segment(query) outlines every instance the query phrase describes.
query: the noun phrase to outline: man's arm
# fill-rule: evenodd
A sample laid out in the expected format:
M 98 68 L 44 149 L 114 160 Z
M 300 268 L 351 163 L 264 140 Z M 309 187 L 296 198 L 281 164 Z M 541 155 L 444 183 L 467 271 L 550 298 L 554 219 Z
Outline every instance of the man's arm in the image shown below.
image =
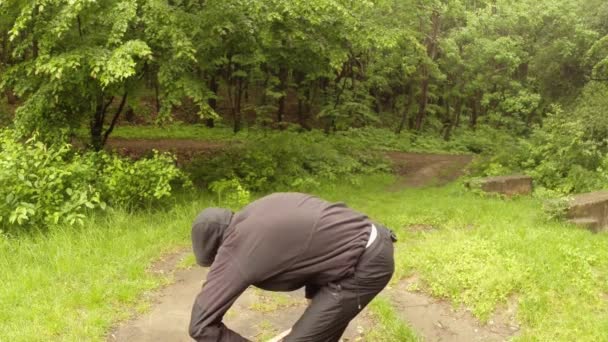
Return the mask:
M 242 293 L 246 290 L 249 285 L 232 259 L 228 252 L 220 250 L 215 261 L 212 266 L 202 290 L 198 295 L 193 306 L 189 332 L 191 337 L 198 342 L 240 342 L 248 340 L 228 328 L 221 322 L 224 315 Z

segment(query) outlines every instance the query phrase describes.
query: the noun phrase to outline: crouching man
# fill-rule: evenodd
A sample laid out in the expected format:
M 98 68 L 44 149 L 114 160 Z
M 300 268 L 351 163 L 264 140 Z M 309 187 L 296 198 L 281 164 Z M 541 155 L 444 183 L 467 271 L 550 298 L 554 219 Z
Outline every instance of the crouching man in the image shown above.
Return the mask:
M 208 208 L 199 214 L 192 225 L 192 238 L 193 250 L 198 264 L 205 267 L 211 267 L 201 292 L 194 302 L 189 331 L 191 337 L 198 341 L 248 341 L 222 323 L 223 316 L 241 294 L 251 285 L 269 291 L 291 291 L 304 287 L 306 296 L 311 301 L 304 313 L 291 329 L 275 339 L 285 341 L 306 341 L 313 342 L 338 341 L 353 318 L 387 285 L 394 271 L 393 243 L 397 240 L 392 232 L 378 223 L 372 223 L 366 215 L 357 212 L 340 203 L 331 203 L 310 195 L 297 193 L 276 193 L 252 202 L 240 212 L 234 213 L 226 209 Z

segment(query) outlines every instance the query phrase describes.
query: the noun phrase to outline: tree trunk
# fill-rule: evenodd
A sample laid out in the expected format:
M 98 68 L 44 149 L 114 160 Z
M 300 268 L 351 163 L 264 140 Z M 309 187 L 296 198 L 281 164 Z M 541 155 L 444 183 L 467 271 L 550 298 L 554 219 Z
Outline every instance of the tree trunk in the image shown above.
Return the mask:
M 373 97 L 374 101 L 373 105 L 373 109 L 376 114 L 380 114 L 380 113 L 382 109 L 380 96 L 376 90 L 374 89 L 370 89 L 369 94 Z
M 279 72 L 279 80 L 280 82 L 279 87 L 279 91 L 284 94 L 278 99 L 277 122 L 282 122 L 285 111 L 285 109 L 288 87 L 288 81 L 289 71 L 287 67 L 281 66 Z
M 231 112 L 233 119 L 233 132 L 236 133 L 241 130 L 241 114 L 240 110 L 242 86 L 241 85 L 241 77 L 233 77 L 233 70 L 237 70 L 238 65 L 232 62 L 232 56 L 229 56 L 228 59 L 229 63 L 224 70 L 224 77 L 226 81 L 227 87 L 227 93 L 230 105 Z
M 10 65 L 11 61 L 10 62 L 9 43 L 8 31 L 4 31 L 1 38 L 0 65 L 0 71 L 3 65 Z M 16 105 L 18 100 L 14 93 L 9 89 L 7 89 L 3 92 L 6 98 L 9 105 Z
M 341 98 L 346 89 L 346 85 L 347 77 L 339 76 L 339 77 L 336 81 L 336 85 L 335 85 L 337 92 L 334 105 L 334 110 L 337 109 L 341 101 Z M 333 131 L 334 132 L 338 131 L 337 130 L 337 125 L 335 117 L 332 116 L 325 128 L 325 133 L 328 134 Z M 339 83 L 342 79 L 340 77 L 343 79 L 342 86 L 340 87 Z M 343 73 L 340 75 L 344 75 L 344 71 Z
M 209 107 L 214 111 L 217 112 L 217 99 L 219 87 L 219 83 L 217 80 L 216 76 L 214 74 L 209 81 L 209 89 L 213 92 L 214 96 L 214 97 L 209 98 L 208 103 Z M 211 128 L 215 127 L 214 126 L 214 119 L 212 118 L 207 118 L 206 120 L 205 118 L 205 123 L 206 127 Z
M 113 101 L 113 96 L 106 103 L 103 93 L 99 94 L 97 97 L 95 110 L 91 119 L 90 125 L 90 129 L 91 147 L 96 151 L 100 151 L 103 146 L 103 126 L 107 109 Z
M 243 89 L 242 82 L 241 78 L 237 78 L 235 88 L 235 93 L 234 100 L 235 102 L 233 108 L 234 123 L 233 130 L 234 133 L 238 133 L 241 129 L 242 123 L 241 106 Z
M 128 106 L 126 111 L 125 112 L 125 120 L 129 123 L 133 124 L 135 121 L 135 113 L 132 107 L 130 106 Z
M 160 102 L 159 85 L 157 77 L 154 81 L 155 99 L 156 110 L 156 114 L 160 113 L 161 106 Z
M 444 138 L 445 142 L 450 140 L 451 133 L 454 123 L 454 119 L 451 115 L 451 108 L 449 104 L 449 100 L 445 98 L 445 105 L 446 115 L 447 121 L 445 125 Z
M 268 102 L 267 90 L 269 81 L 270 81 L 270 72 L 266 71 L 265 72 L 265 76 L 262 87 L 262 93 L 260 105 L 262 106 L 266 106 Z M 264 70 L 266 70 L 265 66 L 261 68 Z
M 414 102 L 414 93 L 413 88 L 410 83 L 407 89 L 409 93 L 407 104 L 405 104 L 401 117 L 401 120 L 397 128 L 396 133 L 396 134 L 400 134 L 405 127 L 405 126 L 407 122 L 408 116 L 411 106 Z
M 428 73 L 425 65 L 423 73 L 423 80 L 421 84 L 421 92 L 419 102 L 419 109 L 416 117 L 414 129 L 417 131 L 421 131 L 423 127 L 424 120 L 426 115 L 426 107 L 428 103 L 428 90 L 429 82 Z
M 304 102 L 301 98 L 298 98 L 298 111 L 297 109 L 298 124 L 302 127 L 304 127 Z
M 109 137 L 117 123 L 126 103 L 127 97 L 128 95 L 126 91 L 123 96 L 115 114 L 111 121 L 110 125 L 103 135 L 102 146 L 103 147 L 106 143 Z M 103 126 L 103 121 L 102 123 L 102 128 Z
M 8 31 L 4 30 L 3 29 L 2 35 L 0 38 L 1 39 L 0 50 L 0 66 L 4 64 L 9 64 L 9 56 L 10 56 L 8 43 L 9 45 Z
M 477 96 L 472 99 L 471 108 L 472 112 L 471 113 L 470 123 L 469 125 L 471 129 L 475 129 L 477 124 L 478 119 L 479 111 L 477 100 Z
M 426 114 L 426 110 L 429 98 L 429 86 L 430 80 L 429 67 L 423 64 L 421 72 L 422 74 L 421 91 L 419 105 L 419 110 L 416 119 L 414 128 L 418 131 L 422 130 Z M 433 9 L 431 16 L 431 32 L 429 36 L 427 36 L 426 41 L 427 55 L 433 63 L 436 60 L 438 51 L 438 41 L 441 28 L 441 16 L 437 9 Z M 421 22 L 421 28 L 425 27 Z

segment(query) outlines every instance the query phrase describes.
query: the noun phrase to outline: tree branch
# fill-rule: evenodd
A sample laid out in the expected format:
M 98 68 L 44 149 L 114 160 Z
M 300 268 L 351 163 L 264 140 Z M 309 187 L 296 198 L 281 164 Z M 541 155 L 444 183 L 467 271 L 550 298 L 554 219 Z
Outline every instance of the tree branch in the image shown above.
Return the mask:
M 110 125 L 104 134 L 103 140 L 102 141 L 102 145 L 105 145 L 109 136 L 112 132 L 121 114 L 126 103 L 128 93 L 126 91 L 122 97 L 120 104 L 112 120 Z
M 101 110 L 99 113 L 99 117 L 96 119 L 102 122 L 101 123 L 102 126 L 105 119 L 107 111 L 107 110 L 114 100 L 114 96 L 111 96 L 106 104 L 102 104 Z M 103 102 L 103 98 L 102 96 L 102 100 Z
M 80 15 L 78 15 L 77 18 L 78 30 L 80 39 L 82 40 L 83 36 L 81 20 Z

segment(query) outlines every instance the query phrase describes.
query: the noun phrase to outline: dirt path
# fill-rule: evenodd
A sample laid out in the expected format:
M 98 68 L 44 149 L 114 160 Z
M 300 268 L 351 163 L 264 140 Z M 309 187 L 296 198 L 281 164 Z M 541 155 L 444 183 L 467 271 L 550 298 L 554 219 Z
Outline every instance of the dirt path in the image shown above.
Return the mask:
M 107 341 L 134 342 L 181 342 L 192 341 L 188 335 L 188 327 L 191 309 L 194 299 L 200 290 L 203 281 L 206 275 L 206 269 L 198 267 L 187 269 L 177 270 L 174 274 L 174 283 L 153 296 L 153 307 L 151 311 L 144 315 L 123 324 L 109 334 Z M 282 294 L 265 292 L 251 287 L 239 298 L 233 307 L 227 314 L 224 321 L 230 327 L 252 341 L 264 341 L 289 328 L 293 325 L 304 311 L 306 304 L 303 291 Z M 367 320 L 368 314 L 364 312 L 358 319 L 352 322 L 344 337 L 344 341 L 355 341 L 360 340 L 361 330 L 370 326 Z M 170 272 L 190 251 L 169 256 L 157 266 L 152 269 L 159 273 Z
M 400 282 L 396 285 L 385 290 L 382 294 L 389 298 L 403 320 L 409 323 L 424 341 L 435 342 L 449 341 L 454 342 L 491 342 L 506 341 L 520 329 L 515 322 L 515 308 L 509 308 L 491 319 L 488 325 L 482 326 L 469 312 L 462 310 L 454 310 L 450 304 L 419 292 L 412 292 L 407 288 L 417 279 L 409 279 Z M 191 342 L 187 332 L 192 303 L 206 276 L 206 269 L 198 267 L 174 271 L 174 284 L 163 289 L 152 297 L 153 307 L 151 311 L 119 326 L 108 335 L 107 342 Z M 278 333 L 292 327 L 304 310 L 306 305 L 302 291 L 283 294 L 265 292 L 251 287 L 237 301 L 225 318 L 225 323 L 230 327 L 252 341 L 265 341 Z M 366 341 L 365 333 L 374 329 L 374 320 L 371 314 L 365 311 L 351 323 L 344 336 L 342 341 Z M 162 273 L 171 272 L 176 266 L 189 252 L 183 252 L 171 255 L 154 267 L 154 272 Z
M 133 158 L 140 158 L 149 154 L 154 150 L 165 152 L 170 152 L 174 153 L 179 161 L 188 161 L 197 156 L 215 153 L 227 145 L 225 142 L 213 142 L 201 140 L 185 139 L 133 139 L 113 138 L 108 140 L 106 149 L 117 151 L 119 154 Z
M 412 279 L 401 282 L 384 293 L 392 302 L 403 320 L 407 322 L 427 341 L 505 341 L 519 329 L 514 322 L 514 311 L 509 309 L 485 326 L 480 325 L 472 315 L 465 311 L 454 311 L 450 305 L 422 293 L 412 292 L 407 289 Z M 135 342 L 173 342 L 190 341 L 187 331 L 192 303 L 205 278 L 206 270 L 197 267 L 175 271 L 173 284 L 153 295 L 153 306 L 151 311 L 119 326 L 108 337 L 108 341 Z M 304 310 L 306 305 L 302 291 L 285 294 L 270 293 L 250 288 L 239 299 L 225 317 L 226 324 L 252 341 L 263 341 L 292 326 Z M 463 175 L 464 169 L 472 160 L 472 156 L 388 152 L 387 156 L 394 161 L 394 168 L 400 179 L 395 189 L 445 184 Z M 192 140 L 135 140 L 115 139 L 110 142 L 110 147 L 128 155 L 141 156 L 153 149 L 176 152 L 187 157 L 198 154 L 217 151 L 224 145 Z M 374 328 L 373 317 L 365 311 L 349 327 L 344 337 L 344 341 L 363 341 L 365 333 Z M 160 272 L 172 272 L 180 259 L 190 252 L 185 252 L 169 256 L 154 269 Z

